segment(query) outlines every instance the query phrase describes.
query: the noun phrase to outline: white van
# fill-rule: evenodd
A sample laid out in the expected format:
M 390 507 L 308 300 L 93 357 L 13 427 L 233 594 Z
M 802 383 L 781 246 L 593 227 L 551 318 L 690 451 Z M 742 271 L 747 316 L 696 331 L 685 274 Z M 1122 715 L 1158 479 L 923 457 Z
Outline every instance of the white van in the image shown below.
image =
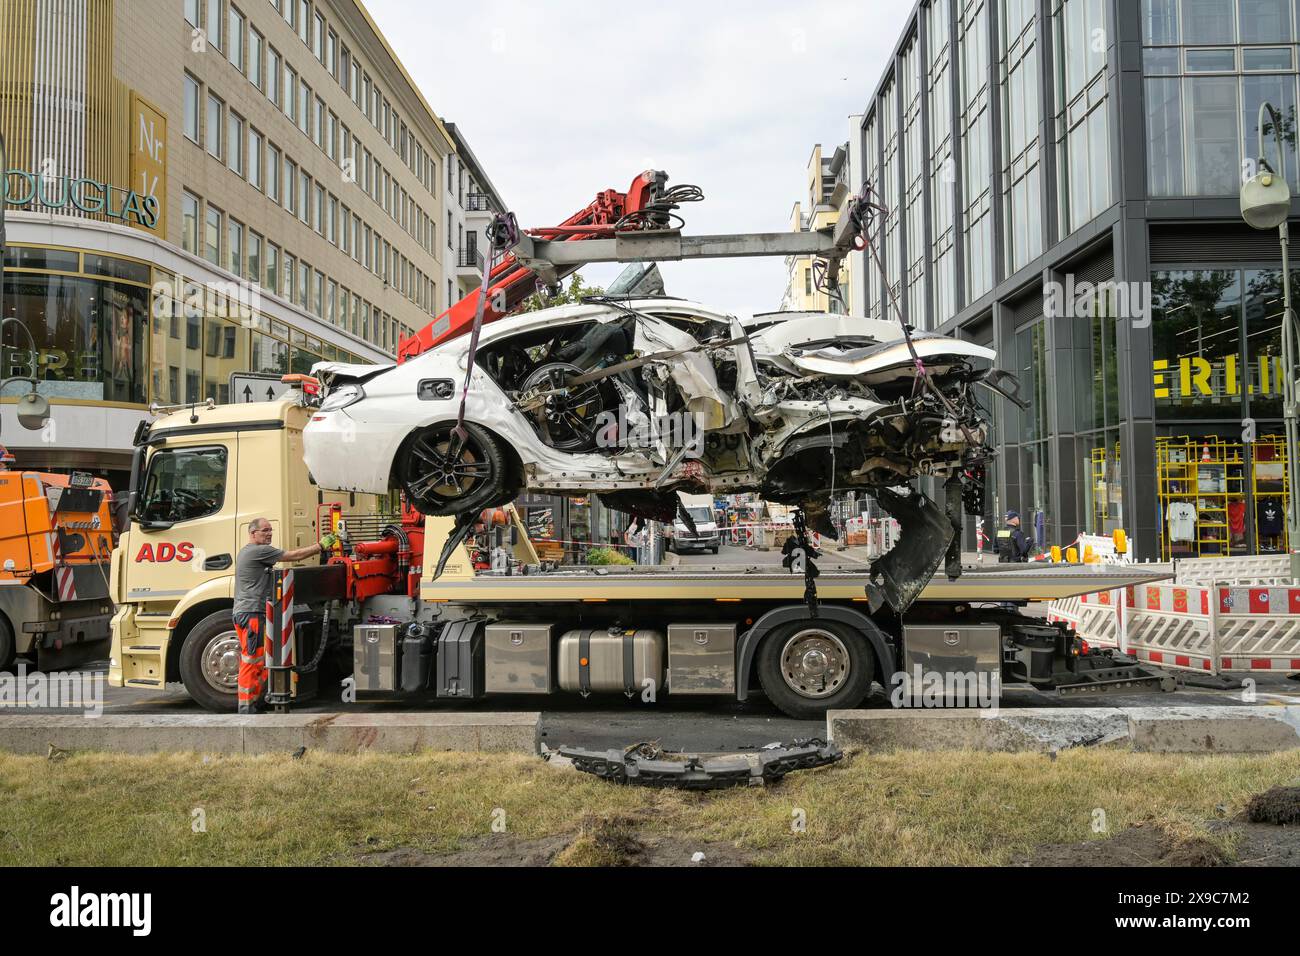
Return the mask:
M 682 507 L 691 517 L 695 526 L 695 535 L 679 517 L 670 524 L 664 524 L 664 534 L 666 546 L 669 550 L 679 554 L 689 551 L 711 551 L 714 555 L 718 554 L 721 542 L 721 534 L 716 522 L 712 495 L 695 495 L 679 493 Z

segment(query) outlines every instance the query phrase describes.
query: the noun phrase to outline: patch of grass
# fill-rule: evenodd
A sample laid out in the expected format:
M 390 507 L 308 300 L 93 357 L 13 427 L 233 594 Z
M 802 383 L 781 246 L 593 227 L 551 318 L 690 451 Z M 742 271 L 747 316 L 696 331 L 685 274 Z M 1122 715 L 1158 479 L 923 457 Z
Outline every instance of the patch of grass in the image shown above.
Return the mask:
M 1202 826 L 1221 806 L 1240 813 L 1252 796 L 1300 776 L 1300 752 L 1260 756 L 1175 756 L 1083 749 L 1062 752 L 1054 762 L 1038 754 L 934 753 L 858 754 L 828 769 L 792 774 L 779 786 L 699 793 L 619 787 L 524 756 L 452 753 L 337 755 L 310 751 L 299 761 L 284 755 L 230 757 L 175 754 L 140 756 L 77 753 L 58 761 L 0 753 L 0 865 L 307 865 L 363 863 L 368 855 L 403 848 L 441 855 L 495 837 L 529 840 L 566 833 L 573 838 L 555 862 L 604 865 L 626 862 L 642 839 L 656 835 L 741 848 L 756 862 L 776 864 L 998 865 L 1043 844 L 1103 839 L 1138 823 L 1157 826 L 1174 840 L 1211 839 Z M 1212 852 L 1230 854 L 1231 847 L 1214 845 Z

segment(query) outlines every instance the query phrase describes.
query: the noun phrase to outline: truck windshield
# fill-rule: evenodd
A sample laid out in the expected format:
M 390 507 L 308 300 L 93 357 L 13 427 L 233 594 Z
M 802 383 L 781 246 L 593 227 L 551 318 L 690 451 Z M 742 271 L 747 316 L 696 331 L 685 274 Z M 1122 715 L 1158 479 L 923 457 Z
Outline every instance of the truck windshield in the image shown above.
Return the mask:
M 227 450 L 223 447 L 158 450 L 151 459 L 139 509 L 140 520 L 147 522 L 174 522 L 191 520 L 218 512 L 223 505 L 227 466 Z
M 700 507 L 692 507 L 687 509 L 688 513 L 697 524 L 703 522 L 710 523 L 716 519 L 711 509 Z

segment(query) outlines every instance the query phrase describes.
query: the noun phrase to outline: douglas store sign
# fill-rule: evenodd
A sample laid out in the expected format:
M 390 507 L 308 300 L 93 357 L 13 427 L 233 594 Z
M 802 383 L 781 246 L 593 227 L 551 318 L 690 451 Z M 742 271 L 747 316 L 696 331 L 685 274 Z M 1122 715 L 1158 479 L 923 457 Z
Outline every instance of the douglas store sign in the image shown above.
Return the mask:
M 7 206 L 33 208 L 38 207 L 67 211 L 70 207 L 87 214 L 99 215 L 152 229 L 158 224 L 160 209 L 158 198 L 90 179 L 36 174 L 23 170 L 9 169 L 4 178 L 4 200 Z

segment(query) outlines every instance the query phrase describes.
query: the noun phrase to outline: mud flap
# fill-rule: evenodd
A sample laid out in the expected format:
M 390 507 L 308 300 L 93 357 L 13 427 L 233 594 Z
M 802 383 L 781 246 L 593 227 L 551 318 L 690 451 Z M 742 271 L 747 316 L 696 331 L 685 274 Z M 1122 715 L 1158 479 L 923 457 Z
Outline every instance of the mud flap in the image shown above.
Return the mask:
M 956 536 L 956 530 L 946 511 L 919 491 L 912 489 L 906 495 L 883 488 L 873 495 L 885 512 L 898 521 L 900 526 L 900 538 L 894 548 L 871 564 L 871 579 L 865 589 L 873 613 L 885 605 L 901 615 L 908 609 L 929 582 L 940 564 L 947 556 Z

